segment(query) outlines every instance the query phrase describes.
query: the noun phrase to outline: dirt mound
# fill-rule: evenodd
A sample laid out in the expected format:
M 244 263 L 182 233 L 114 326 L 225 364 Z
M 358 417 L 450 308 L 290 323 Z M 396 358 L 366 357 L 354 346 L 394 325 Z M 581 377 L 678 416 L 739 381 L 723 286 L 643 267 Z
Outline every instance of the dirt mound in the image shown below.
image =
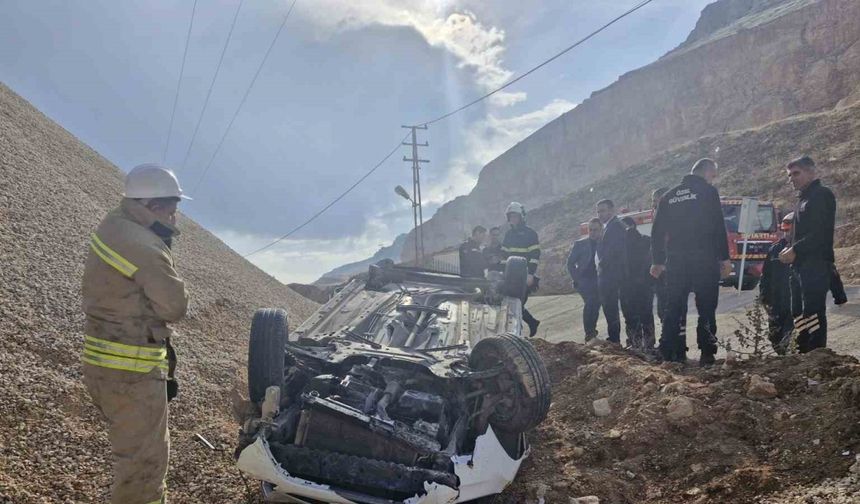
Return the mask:
M 83 318 L 80 309 L 79 287 L 90 232 L 104 215 L 119 202 L 123 173 L 0 83 L 0 308 L 0 453 L 0 502 L 29 503 L 66 503 L 105 502 L 109 484 L 110 457 L 105 428 L 80 381 Z M 238 256 L 211 234 L 183 216 L 178 222 L 182 233 L 174 247 L 180 273 L 186 278 L 192 299 L 188 320 L 178 325 L 180 398 L 171 405 L 172 459 L 168 484 L 173 502 L 238 502 L 245 489 L 229 459 L 237 427 L 231 419 L 231 396 L 234 386 L 243 389 L 247 333 L 253 310 L 264 305 L 288 309 L 293 326 L 311 314 L 316 306 Z M 225 452 L 208 450 L 193 438 L 198 432 Z
M 532 436 L 533 452 L 514 484 L 496 503 L 538 502 L 542 496 L 547 503 L 568 503 L 569 498 L 594 495 L 603 503 L 630 503 L 831 502 L 839 500 L 803 500 L 803 496 L 818 494 L 848 499 L 860 495 L 860 480 L 846 477 L 860 447 L 860 365 L 856 359 L 821 350 L 807 355 L 738 362 L 705 370 L 670 364 L 656 366 L 600 342 L 590 345 L 563 343 L 554 345 L 538 339 L 537 343 L 552 376 L 554 401 L 548 419 Z M 608 399 L 609 413 L 600 410 L 602 399 Z

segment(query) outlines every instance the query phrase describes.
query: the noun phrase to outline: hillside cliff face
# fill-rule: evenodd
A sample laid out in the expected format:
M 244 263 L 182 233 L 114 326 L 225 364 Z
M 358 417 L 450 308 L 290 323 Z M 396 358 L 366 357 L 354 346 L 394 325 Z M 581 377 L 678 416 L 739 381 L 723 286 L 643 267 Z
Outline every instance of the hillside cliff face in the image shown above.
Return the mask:
M 428 252 L 457 243 L 472 225 L 498 222 L 507 202 L 520 201 L 532 209 L 557 199 L 672 147 L 709 135 L 758 126 L 803 113 L 819 112 L 860 102 L 860 2 L 853 0 L 723 0 L 706 7 L 698 24 L 685 43 L 652 64 L 622 76 L 616 83 L 598 92 L 571 111 L 554 120 L 488 164 L 471 193 L 447 203 L 425 224 L 424 233 Z M 411 233 L 400 258 L 411 260 Z

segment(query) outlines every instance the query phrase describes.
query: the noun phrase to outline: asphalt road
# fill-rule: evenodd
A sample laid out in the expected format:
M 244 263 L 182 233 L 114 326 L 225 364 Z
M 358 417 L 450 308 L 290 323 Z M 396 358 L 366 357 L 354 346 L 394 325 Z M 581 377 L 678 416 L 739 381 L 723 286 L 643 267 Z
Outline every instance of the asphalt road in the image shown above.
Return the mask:
M 582 300 L 578 294 L 567 295 L 539 296 L 530 298 L 526 307 L 542 322 L 537 336 L 552 342 L 567 341 L 584 342 L 584 333 L 581 322 Z M 860 300 L 860 287 L 846 287 L 849 300 L 847 304 L 837 307 L 832 304 L 832 300 L 828 295 L 828 346 L 839 353 L 852 355 L 860 358 Z M 752 304 L 758 291 L 754 290 L 739 292 L 733 288 L 721 288 L 717 316 L 718 338 L 723 338 L 734 333 L 741 325 L 740 321 L 745 320 L 745 313 Z M 691 294 L 688 314 L 688 336 L 689 358 L 698 358 L 695 338 L 696 310 Z M 599 337 L 605 339 L 606 335 L 606 324 L 601 312 L 598 324 Z M 622 342 L 625 339 L 622 328 Z M 660 330 L 658 321 L 658 336 Z

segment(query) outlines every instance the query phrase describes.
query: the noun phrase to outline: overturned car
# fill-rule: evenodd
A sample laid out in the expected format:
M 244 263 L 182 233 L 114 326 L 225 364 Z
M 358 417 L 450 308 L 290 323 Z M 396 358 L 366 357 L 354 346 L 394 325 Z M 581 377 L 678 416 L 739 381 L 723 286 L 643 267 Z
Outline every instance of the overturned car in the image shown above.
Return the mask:
M 523 258 L 510 258 L 503 272 L 484 280 L 398 267 L 387 262 L 371 267 L 366 282 L 353 280 L 290 335 L 283 310 L 257 310 L 251 328 L 248 371 L 250 396 L 257 412 L 242 425 L 237 452 L 239 470 L 261 482 L 265 501 L 294 503 L 433 504 L 465 502 L 501 492 L 514 478 L 529 449 L 525 434 L 545 418 L 552 398 L 547 370 L 531 344 L 522 338 L 521 301 L 526 291 L 527 266 Z

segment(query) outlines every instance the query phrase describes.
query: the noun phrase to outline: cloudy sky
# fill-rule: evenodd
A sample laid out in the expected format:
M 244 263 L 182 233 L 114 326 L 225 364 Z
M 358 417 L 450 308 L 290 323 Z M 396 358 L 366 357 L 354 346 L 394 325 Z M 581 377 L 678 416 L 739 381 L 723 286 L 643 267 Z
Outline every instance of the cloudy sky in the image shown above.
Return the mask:
M 399 126 L 429 120 L 496 87 L 578 39 L 635 4 L 634 0 L 299 0 L 217 157 L 216 148 L 292 0 L 198 0 L 174 125 L 166 160 L 195 199 L 182 209 L 241 253 L 250 252 L 302 222 L 360 177 L 396 145 L 405 132 Z M 1 0 L 0 5 L 0 80 L 125 171 L 142 162 L 162 160 L 194 0 Z M 421 139 L 431 143 L 421 154 L 432 161 L 423 171 L 428 216 L 444 201 L 470 191 L 482 165 L 628 71 L 651 62 L 684 40 L 709 0 L 658 0 L 501 94 L 422 132 Z M 408 153 L 405 146 L 356 190 L 298 235 L 250 259 L 285 282 L 310 282 L 337 265 L 364 258 L 411 226 L 410 204 L 393 193 L 395 184 L 410 185 L 411 171 L 401 157 Z M 237 22 L 197 135 L 193 135 L 234 16 Z

